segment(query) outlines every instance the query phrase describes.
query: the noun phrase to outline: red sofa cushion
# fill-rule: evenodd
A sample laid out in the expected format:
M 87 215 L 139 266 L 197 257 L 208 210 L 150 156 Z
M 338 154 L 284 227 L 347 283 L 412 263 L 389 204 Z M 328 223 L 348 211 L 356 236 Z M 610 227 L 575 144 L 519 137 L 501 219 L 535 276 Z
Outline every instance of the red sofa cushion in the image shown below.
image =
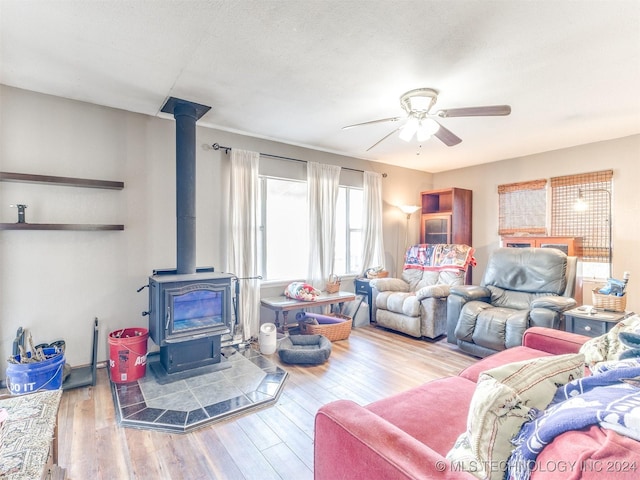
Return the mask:
M 548 353 L 555 354 L 578 353 L 581 347 L 590 337 L 570 332 L 542 327 L 531 327 L 524 332 L 522 344 L 530 348 L 537 349 Z
M 469 380 L 476 383 L 480 374 L 484 371 L 507 364 L 551 355 L 551 354 L 532 348 L 522 346 L 518 346 L 504 350 L 489 356 L 464 369 L 458 376 Z
M 403 393 L 369 404 L 365 408 L 394 425 L 443 456 L 451 449 L 456 439 L 466 428 L 466 423 L 468 407 L 476 387 L 476 383 L 457 377 L 449 377 L 431 381 Z M 444 408 L 445 404 L 451 408 Z

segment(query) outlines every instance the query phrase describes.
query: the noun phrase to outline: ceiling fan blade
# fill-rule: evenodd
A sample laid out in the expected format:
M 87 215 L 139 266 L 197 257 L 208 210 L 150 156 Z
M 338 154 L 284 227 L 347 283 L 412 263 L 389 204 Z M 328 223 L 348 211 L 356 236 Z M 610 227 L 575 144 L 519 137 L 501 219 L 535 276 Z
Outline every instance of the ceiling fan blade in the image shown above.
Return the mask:
M 490 116 L 503 116 L 511 114 L 511 107 L 508 105 L 498 105 L 496 106 L 470 107 L 447 109 L 438 111 L 437 115 L 442 118 L 453 117 Z
M 400 127 L 399 127 L 395 129 L 388 134 L 383 137 L 370 147 L 366 150 L 367 152 L 371 150 L 378 145 L 395 133 L 399 130 L 400 130 Z
M 350 125 L 342 127 L 343 130 L 355 127 L 362 126 L 379 123 L 390 122 L 395 122 L 400 120 L 404 118 L 405 117 L 391 117 L 389 118 L 381 119 Z
M 463 141 L 459 137 L 449 130 L 447 129 L 438 122 L 435 122 L 439 124 L 439 128 L 433 135 L 437 137 L 440 140 L 446 145 L 450 147 L 458 144 Z

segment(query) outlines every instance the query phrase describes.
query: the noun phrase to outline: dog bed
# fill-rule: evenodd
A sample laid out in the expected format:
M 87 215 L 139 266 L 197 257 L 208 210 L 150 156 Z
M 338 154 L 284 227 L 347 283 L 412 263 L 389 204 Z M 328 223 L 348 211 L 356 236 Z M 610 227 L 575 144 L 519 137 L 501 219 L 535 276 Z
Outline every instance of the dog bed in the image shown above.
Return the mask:
M 331 341 L 322 335 L 290 335 L 282 340 L 278 347 L 278 353 L 281 360 L 286 363 L 291 364 L 299 364 L 316 365 L 324 363 L 329 358 L 332 348 Z

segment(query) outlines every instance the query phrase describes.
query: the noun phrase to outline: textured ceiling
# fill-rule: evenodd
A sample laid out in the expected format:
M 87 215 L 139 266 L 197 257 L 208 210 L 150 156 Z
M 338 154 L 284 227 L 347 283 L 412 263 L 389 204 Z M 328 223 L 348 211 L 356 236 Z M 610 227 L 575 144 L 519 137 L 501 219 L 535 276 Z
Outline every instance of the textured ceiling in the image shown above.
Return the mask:
M 572 1 L 404 0 L 285 0 L 179 1 L 0 0 L 0 84 L 156 116 L 167 97 L 174 96 L 213 107 L 198 123 L 220 129 L 431 172 L 440 171 L 640 133 L 640 0 Z M 404 114 L 398 100 L 404 91 L 426 86 L 440 91 L 436 109 L 501 104 L 513 106 L 510 117 L 443 118 L 441 123 L 464 140 L 459 146 L 447 147 L 436 139 L 406 144 L 394 135 L 371 151 L 365 150 L 399 125 L 389 122 L 342 131 L 341 126 Z

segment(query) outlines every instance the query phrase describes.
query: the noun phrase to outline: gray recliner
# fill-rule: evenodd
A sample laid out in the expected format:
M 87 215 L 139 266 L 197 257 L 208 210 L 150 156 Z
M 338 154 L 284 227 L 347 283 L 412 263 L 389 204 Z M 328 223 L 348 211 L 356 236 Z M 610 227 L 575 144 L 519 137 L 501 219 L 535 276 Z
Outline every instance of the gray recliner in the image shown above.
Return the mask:
M 447 302 L 447 337 L 449 342 L 457 344 L 460 349 L 475 356 L 484 357 L 501 350 L 521 345 L 524 331 L 531 326 L 542 326 L 552 328 L 559 328 L 563 312 L 574 307 L 577 303 L 573 298 L 576 274 L 577 258 L 568 256 L 559 250 L 551 248 L 498 248 L 490 257 L 480 286 L 466 285 L 451 287 Z
M 419 338 L 424 337 L 434 339 L 446 333 L 447 319 L 447 297 L 452 286 L 464 284 L 468 263 L 473 261 L 473 248 L 466 245 L 446 244 L 419 244 L 409 248 L 405 257 L 405 267 L 400 278 L 384 278 L 371 280 L 373 316 L 378 326 L 404 333 Z M 455 258 L 456 266 L 449 269 L 448 257 Z

